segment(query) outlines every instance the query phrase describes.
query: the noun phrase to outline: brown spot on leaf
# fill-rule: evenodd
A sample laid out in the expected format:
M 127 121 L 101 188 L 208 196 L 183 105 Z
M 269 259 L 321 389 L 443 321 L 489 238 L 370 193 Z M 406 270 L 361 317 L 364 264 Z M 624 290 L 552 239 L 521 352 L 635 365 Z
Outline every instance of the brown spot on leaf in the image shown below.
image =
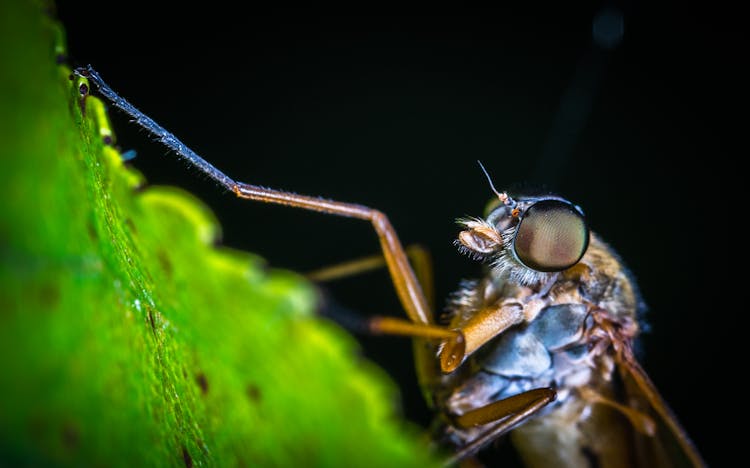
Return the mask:
M 38 295 L 41 305 L 45 308 L 51 309 L 57 306 L 60 300 L 60 291 L 56 285 L 49 283 L 44 284 L 39 288 Z
M 138 230 L 135 226 L 135 224 L 132 219 L 128 218 L 125 218 L 125 224 L 130 230 L 133 234 L 138 234 Z
M 98 239 L 98 234 L 95 227 L 91 221 L 89 220 L 86 225 L 87 229 L 87 233 L 89 237 L 92 241 L 97 241 Z
M 209 385 L 206 377 L 204 373 L 200 372 L 195 377 L 196 382 L 200 388 L 203 395 L 207 394 L 209 389 Z
M 253 403 L 257 403 L 261 400 L 262 396 L 260 389 L 260 388 L 253 384 L 248 384 L 246 391 L 247 394 L 250 399 Z
M 125 224 L 128 228 L 133 234 L 137 234 L 137 229 L 134 223 L 131 218 L 126 218 L 124 222 L 125 222 Z
M 173 267 L 168 255 L 165 250 L 159 250 L 157 253 L 157 258 L 160 265 L 163 270 L 167 276 L 171 276 L 173 271 Z
M 147 317 L 154 336 L 156 336 L 156 326 L 154 316 L 152 311 L 150 307 L 148 308 L 147 309 Z
M 65 446 L 69 449 L 75 449 L 79 445 L 80 437 L 79 431 L 70 423 L 66 423 L 63 428 L 62 433 L 62 441 Z
M 192 468 L 193 466 L 193 462 L 191 457 L 186 447 L 182 446 L 182 454 L 184 463 L 186 467 L 187 468 Z

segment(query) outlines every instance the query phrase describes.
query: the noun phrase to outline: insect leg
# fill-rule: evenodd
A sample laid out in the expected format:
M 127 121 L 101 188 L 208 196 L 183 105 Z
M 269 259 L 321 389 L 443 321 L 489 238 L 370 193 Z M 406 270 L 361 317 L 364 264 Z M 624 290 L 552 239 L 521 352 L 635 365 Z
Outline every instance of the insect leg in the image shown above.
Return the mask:
M 305 209 L 340 216 L 365 220 L 372 224 L 378 236 L 386 263 L 398 296 L 410 320 L 416 323 L 429 324 L 434 322 L 428 303 L 395 231 L 386 215 L 377 210 L 361 205 L 330 200 L 271 189 L 235 181 L 199 156 L 173 135 L 112 90 L 92 67 L 88 67 L 74 70 L 75 75 L 88 79 L 107 101 L 130 116 L 134 122 L 143 128 L 190 165 L 198 169 L 226 189 L 233 192 L 241 198 Z M 87 83 L 80 83 L 79 91 L 84 98 L 89 91 Z
M 643 434 L 650 436 L 654 436 L 656 429 L 656 423 L 650 416 L 645 413 L 617 402 L 600 394 L 591 388 L 581 386 L 578 390 L 582 397 L 587 401 L 591 403 L 602 404 L 606 405 L 623 414 L 630 422 L 635 430 Z
M 463 342 L 463 338 L 459 333 L 442 329 L 432 329 L 425 327 L 415 332 L 413 323 L 405 322 L 399 328 L 397 324 L 398 320 L 390 318 L 385 321 L 380 317 L 369 318 L 366 328 L 373 333 L 394 333 L 386 329 L 386 325 L 394 326 L 403 334 L 415 337 L 413 345 L 415 368 L 421 386 L 427 401 L 432 401 L 431 391 L 435 384 L 440 379 L 442 374 L 435 364 L 435 356 L 438 345 L 433 338 L 438 337 L 448 342 L 455 341 Z M 328 281 L 384 267 L 386 264 L 383 255 L 373 255 L 317 270 L 307 274 L 309 278 L 319 281 Z M 432 261 L 428 250 L 419 244 L 406 247 L 406 253 L 425 294 L 430 310 L 435 310 L 435 300 Z
M 361 205 L 330 200 L 280 191 L 238 182 L 235 187 L 235 192 L 238 197 L 258 201 L 305 209 L 323 213 L 370 221 L 377 233 L 391 278 L 399 298 L 411 321 L 418 323 L 428 324 L 434 321 L 423 292 L 409 263 L 400 241 L 393 227 L 385 214 L 377 210 Z
M 311 280 L 318 282 L 327 282 L 350 277 L 376 270 L 387 266 L 383 256 L 376 254 L 347 261 L 317 269 L 306 273 L 305 276 Z M 409 246 L 406 249 L 407 256 L 409 256 Z
M 509 328 L 524 322 L 529 308 L 516 301 L 507 301 L 497 306 L 487 307 L 478 311 L 458 329 L 464 339 L 463 342 L 445 341 L 439 351 L 440 366 L 443 373 L 448 373 L 453 371 L 469 356 L 490 340 Z
M 435 312 L 434 274 L 432 258 L 426 247 L 416 244 L 407 247 L 407 253 L 422 289 L 428 303 L 429 310 Z M 432 317 L 432 321 L 435 322 L 435 317 Z
M 556 392 L 550 388 L 540 388 L 527 391 L 468 412 L 456 418 L 455 423 L 459 426 L 465 428 L 479 426 L 496 422 L 477 438 L 454 454 L 449 463 L 454 464 L 461 460 L 474 454 L 486 445 L 512 429 L 548 404 L 555 400 Z
M 442 373 L 450 373 L 457 369 L 464 361 L 468 357 L 486 343 L 514 325 L 524 323 L 529 315 L 533 316 L 539 307 L 539 303 L 531 302 L 525 305 L 516 300 L 507 300 L 500 304 L 485 308 L 478 311 L 459 328 L 448 329 L 429 324 L 410 323 L 406 321 L 389 317 L 373 318 L 371 322 L 370 330 L 377 333 L 397 334 L 428 338 L 442 338 L 438 351 L 439 362 Z
M 141 127 L 156 138 L 161 143 L 173 151 L 180 158 L 201 171 L 228 190 L 232 191 L 235 185 L 234 181 L 221 171 L 199 156 L 172 134 L 157 123 L 111 89 L 94 69 L 90 66 L 78 68 L 73 71 L 73 75 L 84 77 L 97 88 L 101 96 L 114 106 L 122 111 L 132 118 L 134 123 Z M 90 92 L 87 83 L 79 83 L 79 92 L 83 98 Z
M 383 254 L 377 254 L 340 263 L 315 270 L 306 274 L 309 279 L 319 282 L 331 281 L 352 276 L 382 268 L 387 266 Z M 417 244 L 406 246 L 405 252 L 413 268 L 427 300 L 430 310 L 434 310 L 434 286 L 431 256 L 426 248 Z

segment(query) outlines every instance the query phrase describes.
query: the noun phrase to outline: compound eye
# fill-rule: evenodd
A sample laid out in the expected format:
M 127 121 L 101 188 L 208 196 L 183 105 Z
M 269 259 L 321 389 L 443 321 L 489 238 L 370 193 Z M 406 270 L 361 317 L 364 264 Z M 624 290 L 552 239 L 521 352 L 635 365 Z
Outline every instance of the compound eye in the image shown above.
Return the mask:
M 576 264 L 582 257 L 587 249 L 589 238 L 589 230 L 582 213 L 571 204 L 560 200 L 550 199 L 536 202 L 524 212 L 516 233 L 514 241 L 514 250 L 517 258 L 526 266 L 536 271 L 547 272 L 562 271 Z

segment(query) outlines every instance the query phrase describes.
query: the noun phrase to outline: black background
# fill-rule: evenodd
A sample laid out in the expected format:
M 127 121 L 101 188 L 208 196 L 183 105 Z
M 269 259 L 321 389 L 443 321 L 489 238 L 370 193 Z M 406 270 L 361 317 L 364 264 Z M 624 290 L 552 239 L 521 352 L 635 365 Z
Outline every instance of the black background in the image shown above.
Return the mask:
M 643 364 L 710 464 L 719 460 L 719 415 L 726 411 L 717 361 L 726 354 L 724 331 L 728 323 L 716 298 L 727 294 L 713 246 L 727 241 L 710 237 L 720 209 L 713 200 L 726 189 L 718 183 L 727 149 L 719 123 L 731 94 L 740 33 L 724 20 L 734 13 L 674 6 L 654 10 L 647 2 L 615 6 L 624 14 L 625 33 L 621 45 L 608 50 L 592 42 L 592 21 L 606 5 L 594 1 L 571 9 L 426 11 L 403 14 L 306 10 L 246 11 L 215 2 L 180 5 L 179 10 L 155 10 L 153 4 L 124 3 L 107 7 L 58 1 L 58 13 L 67 31 L 72 64 L 91 63 L 114 89 L 236 180 L 378 207 L 390 216 L 404 243 L 422 243 L 434 254 L 438 298 L 445 298 L 461 278 L 479 275 L 478 265 L 454 251 L 455 217 L 480 214 L 492 194 L 475 161 L 481 159 L 499 188 L 555 190 L 584 208 L 592 228 L 617 250 L 636 276 L 648 306 L 652 331 L 643 338 Z M 197 195 L 215 211 L 223 227 L 223 244 L 259 253 L 274 267 L 304 271 L 378 251 L 375 235 L 366 223 L 237 200 L 171 156 L 122 118 L 115 118 L 119 146 L 139 152 L 133 164 L 154 184 L 177 185 Z M 388 337 L 361 337 L 367 357 L 383 365 L 401 387 L 404 414 L 421 425 L 430 419 L 414 380 L 408 340 Z M 378 272 L 332 284 L 325 289 L 338 302 L 362 314 L 401 314 L 385 272 Z

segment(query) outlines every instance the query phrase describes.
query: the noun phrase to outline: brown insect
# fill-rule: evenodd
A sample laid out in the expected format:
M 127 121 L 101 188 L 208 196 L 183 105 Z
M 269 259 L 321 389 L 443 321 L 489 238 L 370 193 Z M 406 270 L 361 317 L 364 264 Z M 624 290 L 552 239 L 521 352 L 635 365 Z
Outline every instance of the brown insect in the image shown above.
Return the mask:
M 498 198 L 483 218 L 460 220 L 463 229 L 456 242 L 461 251 L 488 264 L 486 275 L 478 280 L 464 281 L 449 302 L 448 313 L 436 318 L 423 290 L 431 288 L 429 273 L 417 250 L 413 267 L 391 223 L 383 213 L 365 206 L 290 193 L 234 181 L 188 148 L 174 136 L 114 92 L 91 67 L 75 69 L 75 75 L 85 78 L 78 86 L 84 98 L 91 82 L 102 96 L 190 164 L 239 197 L 368 221 L 377 233 L 385 262 L 408 320 L 376 316 L 368 322 L 372 332 L 414 337 L 415 362 L 421 384 L 437 414 L 435 438 L 456 449 L 449 463 L 465 459 L 508 432 L 528 465 L 583 466 L 685 465 L 704 466 L 704 462 L 633 355 L 633 343 L 639 332 L 637 316 L 640 301 L 633 281 L 613 251 L 589 230 L 581 209 L 563 198 L 551 196 L 513 198 L 492 188 Z M 370 267 L 379 262 L 364 261 L 318 271 L 313 277 L 322 281 Z

